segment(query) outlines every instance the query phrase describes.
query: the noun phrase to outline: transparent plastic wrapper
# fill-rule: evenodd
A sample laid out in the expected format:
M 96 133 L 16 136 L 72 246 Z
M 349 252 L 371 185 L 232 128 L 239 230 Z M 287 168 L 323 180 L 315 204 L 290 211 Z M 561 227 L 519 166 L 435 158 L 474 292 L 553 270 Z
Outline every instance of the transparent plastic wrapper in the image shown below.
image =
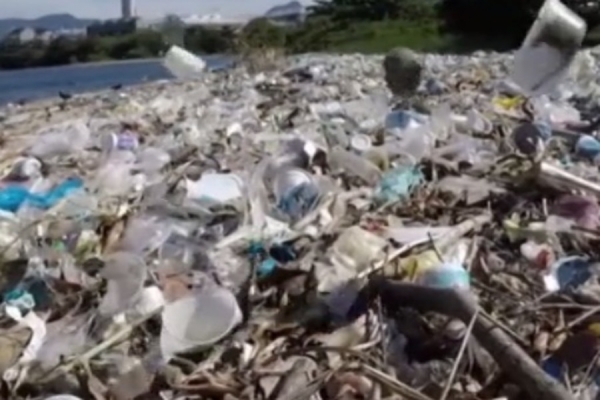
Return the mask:
M 112 162 L 110 161 L 98 169 L 91 185 L 102 196 L 123 196 L 129 194 L 133 186 L 134 182 L 132 174 L 132 165 L 124 162 Z
M 9 218 L 0 217 L 0 248 L 4 250 L 1 258 L 5 260 L 10 260 L 18 258 L 19 254 L 19 250 L 21 243 L 21 235 L 20 233 L 22 229 L 19 225 L 17 220 L 7 219 Z
M 146 358 L 140 359 L 136 357 L 122 355 L 117 355 L 113 361 L 116 370 L 109 380 L 110 386 L 110 392 L 117 400 L 134 399 L 142 395 L 147 394 L 150 389 L 154 377 L 152 373 L 154 369 L 151 363 Z
M 434 148 L 434 144 L 435 140 L 430 129 L 429 125 L 422 125 L 422 126 L 404 131 L 401 140 L 400 145 L 404 154 L 409 154 L 416 162 L 420 162 L 425 157 L 430 156 Z
M 173 232 L 173 226 L 169 221 L 160 219 L 159 217 L 147 215 L 140 215 L 131 219 L 127 225 L 120 243 L 120 248 L 131 253 L 143 255 L 159 249 L 165 244 Z
M 449 226 L 439 227 L 432 227 L 428 226 L 418 227 L 409 226 L 405 227 L 401 226 L 390 227 L 386 230 L 388 238 L 392 239 L 398 243 L 402 244 L 406 244 L 423 240 L 426 240 L 430 238 L 434 240 L 445 235 L 450 233 L 454 227 Z
M 483 133 L 487 134 L 491 133 L 493 129 L 493 125 L 491 121 L 485 117 L 485 116 L 475 109 L 470 109 L 466 114 L 467 119 L 466 124 L 471 130 L 479 133 Z
M 239 289 L 242 284 L 247 280 L 250 275 L 251 270 L 250 261 L 246 258 L 241 258 L 232 248 L 224 248 L 222 249 L 216 249 L 208 251 L 207 255 L 214 269 L 214 271 L 223 285 L 235 291 Z
M 216 343 L 228 335 L 242 321 L 242 314 L 235 297 L 228 289 L 216 285 L 208 284 L 187 297 L 166 305 L 162 313 L 162 326 L 160 338 L 160 345 L 164 360 L 166 361 L 176 354 L 200 350 Z
M 381 253 L 387 244 L 386 240 L 357 226 L 353 226 L 343 231 L 333 245 L 331 258 L 334 263 L 358 273 L 368 266 L 370 262 L 377 258 Z
M 376 127 L 385 118 L 389 111 L 387 96 L 383 93 L 380 94 L 372 95 L 365 98 L 344 103 L 342 107 L 346 114 L 353 117 L 359 124 L 362 129 L 371 129 Z
M 83 150 L 90 140 L 91 133 L 86 124 L 82 121 L 78 120 L 64 123 L 50 128 L 48 130 L 40 132 L 35 135 L 35 140 L 27 152 L 32 155 L 41 159 L 71 154 Z
M 568 123 L 572 123 L 581 121 L 581 117 L 579 111 L 568 103 L 561 101 L 553 101 L 545 96 L 540 96 L 530 100 L 538 116 L 541 121 L 546 121 L 551 124 L 560 126 Z
M 465 161 L 475 166 L 484 166 L 493 163 L 497 154 L 497 146 L 489 141 L 478 140 L 468 135 L 458 134 L 453 135 L 451 140 L 445 145 L 437 148 L 433 150 L 433 154 L 438 157 L 446 158 L 457 162 Z
M 142 258 L 136 254 L 125 252 L 117 252 L 106 256 L 104 268 L 100 272 L 101 276 L 107 280 L 107 291 L 98 308 L 99 314 L 110 316 L 122 313 L 134 306 L 138 301 L 142 292 L 147 272 L 147 268 Z
M 268 193 L 264 183 L 264 176 L 270 162 L 269 158 L 265 158 L 257 165 L 250 178 L 248 189 L 248 199 L 250 206 L 251 223 L 253 230 L 257 233 L 261 231 L 265 225 L 267 216 L 266 211 L 268 207 Z
M 411 111 L 398 110 L 389 113 L 385 118 L 384 124 L 387 129 L 392 131 L 396 135 L 400 137 L 403 136 L 401 132 L 410 129 L 418 128 L 427 122 L 427 118 L 426 117 Z
M 77 353 L 83 350 L 88 343 L 89 339 L 87 333 L 92 323 L 93 319 L 88 315 L 81 315 L 76 317 L 72 316 L 68 316 L 63 319 L 50 323 L 47 328 L 48 331 L 44 342 L 40 350 L 37 355 L 37 361 L 41 363 L 44 368 L 52 368 L 58 365 L 63 358 Z
M 200 77 L 206 68 L 206 63 L 200 58 L 180 47 L 176 46 L 172 46 L 165 55 L 163 63 L 164 65 L 169 71 L 174 76 L 178 79 L 192 79 Z
M 570 77 L 580 85 L 585 86 L 590 85 L 595 80 L 596 70 L 596 59 L 592 56 L 588 50 L 584 50 L 577 53 L 569 72 Z
M 83 219 L 97 213 L 98 209 L 98 201 L 97 197 L 82 190 L 75 192 L 62 200 L 54 207 L 50 211 L 56 215 L 59 215 L 64 218 L 76 218 Z
M 315 273 L 318 284 L 318 292 L 330 292 L 332 297 L 331 300 L 340 302 L 348 296 L 352 296 L 353 291 L 352 286 L 349 282 L 355 278 L 360 273 L 370 266 L 372 262 L 384 255 L 383 250 L 387 244 L 386 240 L 358 226 L 353 226 L 343 231 L 328 251 L 328 259 L 330 263 L 325 263 L 319 262 L 315 263 Z M 345 289 L 344 285 L 351 285 Z
M 181 137 L 184 143 L 189 146 L 199 147 L 203 147 L 209 144 L 209 139 L 199 128 L 195 123 L 190 121 L 186 121 L 185 123 L 180 124 L 176 127 L 176 131 Z
M 371 185 L 375 185 L 381 177 L 381 172 L 375 165 L 365 158 L 340 148 L 336 148 L 331 151 L 329 160 L 332 167 L 344 170 L 347 174 L 358 177 Z
M 157 173 L 169 163 L 171 162 L 171 158 L 169 154 L 165 151 L 159 148 L 151 147 L 147 147 L 139 152 L 136 167 L 140 169 L 144 172 L 150 174 Z
M 429 124 L 432 132 L 436 139 L 441 140 L 446 140 L 450 134 L 454 132 L 454 123 L 452 110 L 448 104 L 445 103 L 440 105 L 433 110 L 431 115 Z
M 143 289 L 137 301 L 133 307 L 128 313 L 128 319 L 135 320 L 158 310 L 165 305 L 165 298 L 160 288 L 156 286 L 148 286 Z

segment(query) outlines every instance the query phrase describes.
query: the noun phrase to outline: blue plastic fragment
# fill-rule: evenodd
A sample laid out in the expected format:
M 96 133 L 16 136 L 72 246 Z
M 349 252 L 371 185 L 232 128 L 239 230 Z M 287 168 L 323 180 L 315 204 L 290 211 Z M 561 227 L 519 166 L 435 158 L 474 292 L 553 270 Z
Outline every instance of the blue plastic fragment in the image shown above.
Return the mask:
M 414 189 L 423 182 L 424 177 L 421 171 L 418 167 L 411 166 L 409 167 L 405 167 L 397 168 L 386 173 L 382 178 L 376 190 L 375 195 L 376 199 L 382 202 L 391 202 L 401 200 L 408 198 Z
M 269 275 L 274 271 L 278 264 L 276 260 L 272 258 L 267 258 L 259 265 L 257 271 L 259 276 L 267 276 Z
M 294 260 L 298 257 L 292 246 L 285 244 L 274 244 L 269 251 L 270 256 L 276 260 L 281 263 L 289 262 Z
M 22 288 L 16 288 L 9 292 L 4 295 L 4 299 L 7 305 L 13 306 L 18 308 L 22 311 L 27 311 L 31 310 L 35 307 L 36 303 L 33 295 L 27 291 Z
M 303 183 L 289 190 L 281 199 L 277 205 L 278 208 L 294 220 L 296 220 L 304 216 L 316 206 L 320 195 L 318 187 L 311 183 Z
M 575 150 L 576 154 L 582 157 L 592 160 L 597 157 L 600 153 L 600 141 L 593 137 L 588 135 L 582 135 L 577 141 L 575 146 Z
M 469 288 L 470 284 L 470 276 L 468 271 L 460 264 L 444 264 L 440 267 L 426 270 L 423 274 L 421 280 L 425 285 L 443 288 Z
M 260 242 L 253 241 L 255 242 L 251 242 L 249 246 L 248 251 L 251 256 L 258 256 L 264 253 L 265 251 L 263 244 Z
M 575 288 L 584 284 L 592 277 L 592 273 L 590 269 L 591 260 L 578 256 L 571 256 L 573 257 L 568 257 L 557 260 L 551 269 L 555 271 L 556 277 L 558 281 L 560 289 L 564 289 Z
M 563 370 L 562 363 L 553 356 L 550 356 L 543 361 L 541 366 L 543 371 L 547 373 L 550 376 L 559 381 L 563 382 Z

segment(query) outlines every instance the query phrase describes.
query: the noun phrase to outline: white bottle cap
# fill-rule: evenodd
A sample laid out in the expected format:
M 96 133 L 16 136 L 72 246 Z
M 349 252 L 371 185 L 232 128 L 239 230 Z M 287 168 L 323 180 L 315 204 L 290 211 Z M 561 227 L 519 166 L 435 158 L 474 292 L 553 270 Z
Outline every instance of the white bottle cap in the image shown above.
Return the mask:
M 362 134 L 355 134 L 357 135 L 353 135 L 350 141 L 351 148 L 356 151 L 361 153 L 370 150 L 372 146 L 372 142 L 370 137 L 366 135 Z

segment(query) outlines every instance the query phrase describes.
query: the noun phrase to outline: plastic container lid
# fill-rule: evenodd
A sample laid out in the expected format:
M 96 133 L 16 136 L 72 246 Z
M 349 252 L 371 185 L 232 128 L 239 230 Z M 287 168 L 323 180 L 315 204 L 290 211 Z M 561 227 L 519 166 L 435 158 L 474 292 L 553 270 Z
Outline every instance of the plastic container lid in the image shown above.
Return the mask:
M 370 150 L 372 146 L 372 141 L 370 137 L 366 135 L 362 134 L 355 134 L 357 135 L 353 135 L 350 141 L 351 148 L 356 151 L 361 153 Z

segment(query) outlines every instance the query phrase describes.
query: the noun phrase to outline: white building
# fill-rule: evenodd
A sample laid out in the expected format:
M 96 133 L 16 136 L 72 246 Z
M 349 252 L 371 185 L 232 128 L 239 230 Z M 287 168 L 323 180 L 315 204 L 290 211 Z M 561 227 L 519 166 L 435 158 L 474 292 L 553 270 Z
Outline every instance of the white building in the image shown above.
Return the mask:
M 121 17 L 124 19 L 129 19 L 134 17 L 135 15 L 135 9 L 134 0 L 121 0 Z

